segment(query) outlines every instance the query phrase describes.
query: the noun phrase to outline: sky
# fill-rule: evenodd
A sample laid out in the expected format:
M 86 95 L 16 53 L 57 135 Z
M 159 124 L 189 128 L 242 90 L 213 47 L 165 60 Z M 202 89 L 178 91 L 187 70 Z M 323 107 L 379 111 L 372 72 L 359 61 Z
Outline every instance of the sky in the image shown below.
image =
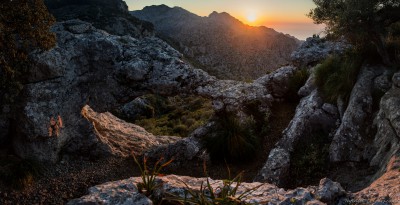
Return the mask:
M 125 0 L 129 7 L 129 10 L 140 10 L 146 6 L 164 4 L 171 7 L 178 6 L 187 10 L 200 16 L 207 16 L 214 11 L 221 12 L 226 12 L 245 23 L 246 24 L 254 26 L 264 26 L 272 28 L 280 32 L 289 34 L 294 36 L 301 40 L 304 40 L 314 34 L 318 34 L 324 29 L 323 25 L 315 25 L 311 19 L 305 15 L 315 6 L 312 0 Z

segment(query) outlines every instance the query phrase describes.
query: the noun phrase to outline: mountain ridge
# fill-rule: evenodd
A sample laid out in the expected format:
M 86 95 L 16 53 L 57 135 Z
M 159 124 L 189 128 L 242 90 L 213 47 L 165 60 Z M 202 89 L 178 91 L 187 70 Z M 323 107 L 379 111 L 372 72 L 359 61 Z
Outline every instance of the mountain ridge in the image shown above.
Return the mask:
M 245 24 L 228 13 L 224 12 L 219 13 L 215 11 L 207 16 L 199 16 L 179 7 L 169 7 L 165 5 L 148 6 L 140 10 L 129 12 L 134 16 L 142 20 L 153 23 L 157 35 L 167 41 L 182 53 L 193 66 L 200 68 L 221 79 L 228 79 L 248 81 L 253 80 L 289 63 L 290 59 L 290 54 L 299 46 L 300 41 L 293 37 L 278 32 L 273 29 L 262 26 L 256 27 Z

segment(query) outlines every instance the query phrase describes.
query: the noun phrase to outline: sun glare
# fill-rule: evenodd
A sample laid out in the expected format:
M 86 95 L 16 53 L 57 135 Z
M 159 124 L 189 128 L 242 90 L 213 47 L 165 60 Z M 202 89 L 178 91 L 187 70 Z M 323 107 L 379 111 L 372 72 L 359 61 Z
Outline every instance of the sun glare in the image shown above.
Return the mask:
M 247 14 L 246 18 L 248 22 L 252 23 L 256 21 L 257 19 L 257 15 L 254 13 L 250 13 L 248 14 Z

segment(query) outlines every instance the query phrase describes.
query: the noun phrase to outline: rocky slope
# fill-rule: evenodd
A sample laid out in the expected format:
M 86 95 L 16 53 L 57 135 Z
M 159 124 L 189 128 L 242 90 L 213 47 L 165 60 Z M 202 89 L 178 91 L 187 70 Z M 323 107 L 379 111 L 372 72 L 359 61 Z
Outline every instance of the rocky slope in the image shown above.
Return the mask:
M 154 35 L 153 30 L 153 25 L 150 23 L 142 21 L 128 14 L 128 7 L 124 1 L 120 0 L 45 0 L 45 3 L 51 13 L 56 17 L 57 21 L 62 21 L 74 19 L 79 19 L 84 21 L 93 23 L 95 27 L 106 31 L 112 34 L 121 35 L 130 35 L 133 37 L 141 37 Z
M 23 158 L 30 157 L 44 161 L 57 161 L 60 151 L 75 153 L 79 150 L 90 154 L 101 155 L 109 153 L 103 147 L 95 128 L 81 113 L 84 106 L 89 105 L 95 112 L 102 112 L 111 111 L 146 93 L 156 93 L 162 95 L 175 95 L 179 93 L 193 93 L 212 99 L 214 109 L 231 111 L 240 116 L 246 116 L 245 107 L 249 104 L 256 104 L 259 112 L 267 112 L 272 101 L 276 98 L 280 98 L 287 88 L 277 85 L 289 78 L 294 71 L 295 67 L 285 67 L 253 83 L 219 80 L 198 69 L 194 69 L 180 59 L 182 55 L 163 41 L 157 38 L 147 38 L 137 39 L 130 36 L 123 36 L 111 35 L 94 27 L 89 23 L 77 20 L 72 20 L 58 23 L 52 28 L 58 39 L 57 46 L 50 51 L 32 56 L 36 64 L 32 67 L 29 79 L 30 83 L 25 86 L 13 118 L 17 123 L 4 128 L 5 133 L 12 127 L 12 140 L 16 153 Z M 52 125 L 51 118 L 58 118 L 62 119 L 63 125 L 59 127 L 57 134 L 49 136 L 49 129 Z
M 244 24 L 227 13 L 221 13 L 213 12 L 207 17 L 200 17 L 181 8 L 177 7 L 171 8 L 162 4 L 161 6 L 152 6 L 146 7 L 142 10 L 130 12 L 131 14 L 143 20 L 153 23 L 157 34 L 173 45 L 184 54 L 186 58 L 190 59 L 193 65 L 197 67 L 205 70 L 212 75 L 222 79 L 247 80 L 255 79 L 288 63 L 290 55 L 299 45 L 299 41 L 293 37 L 288 36 L 265 27 L 253 27 Z
M 147 93 L 154 93 L 165 96 L 187 93 L 204 96 L 213 100 L 213 108 L 217 111 L 225 110 L 235 113 L 240 120 L 250 114 L 246 108 L 250 106 L 263 115 L 270 112 L 272 102 L 283 102 L 288 92 L 290 79 L 299 70 L 299 66 L 309 65 L 310 77 L 298 93 L 302 98 L 297 107 L 294 117 L 282 134 L 282 138 L 270 152 L 266 163 L 255 179 L 263 183 L 263 190 L 251 199 L 267 200 L 282 204 L 297 202 L 303 204 L 335 203 L 344 194 L 339 185 L 326 179 L 322 181 L 319 188 L 300 188 L 287 191 L 280 189 L 277 194 L 275 185 L 284 186 L 290 178 L 290 171 L 293 157 L 299 149 L 304 149 L 315 134 L 322 131 L 329 141 L 327 161 L 336 166 L 338 173 L 341 166 L 354 167 L 363 164 L 373 168 L 374 173 L 362 183 L 363 190 L 355 193 L 347 193 L 344 200 L 390 201 L 394 204 L 398 203 L 400 140 L 399 135 L 400 74 L 383 66 L 364 64 L 347 103 L 339 99 L 337 103 L 330 104 L 324 101 L 314 83 L 313 65 L 335 52 L 341 52 L 348 46 L 309 38 L 292 57 L 295 65 L 284 66 L 269 74 L 256 79 L 252 84 L 229 80 L 219 80 L 203 71 L 192 67 L 183 61 L 182 54 L 157 37 L 114 35 L 97 28 L 90 23 L 79 20 L 70 20 L 57 23 L 52 29 L 57 35 L 57 46 L 48 52 L 31 54 L 34 62 L 26 85 L 15 107 L 3 107 L 0 119 L 0 140 L 11 141 L 15 153 L 22 158 L 33 158 L 37 160 L 55 162 L 72 154 L 90 157 L 113 156 L 128 156 L 132 150 L 156 159 L 163 155 L 167 158 L 177 157 L 176 164 L 185 163 L 194 159 L 208 159 L 200 139 L 210 132 L 213 121 L 196 130 L 186 139 L 178 140 L 174 137 L 154 136 L 141 128 L 118 119 L 106 112 L 120 108 L 137 97 Z M 130 201 L 139 198 L 150 204 L 147 199 L 137 193 L 134 183 L 137 178 L 114 182 L 91 189 L 91 194 L 71 203 L 97 202 L 106 200 L 110 203 Z M 171 176 L 160 179 L 182 190 L 181 180 L 194 181 L 193 187 L 198 189 L 199 179 Z M 333 201 L 317 194 L 313 189 L 330 190 L 328 184 L 333 185 Z M 374 95 L 377 90 L 384 93 L 383 97 Z M 357 173 L 346 173 L 355 179 Z M 245 185 L 253 186 L 259 183 Z

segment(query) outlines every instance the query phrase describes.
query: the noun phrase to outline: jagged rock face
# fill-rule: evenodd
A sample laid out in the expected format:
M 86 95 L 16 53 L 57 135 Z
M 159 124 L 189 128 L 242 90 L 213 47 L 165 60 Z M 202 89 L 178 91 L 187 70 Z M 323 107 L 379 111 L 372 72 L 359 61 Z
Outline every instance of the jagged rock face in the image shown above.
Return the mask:
M 56 47 L 49 51 L 31 56 L 35 62 L 30 72 L 29 83 L 25 87 L 17 110 L 22 111 L 16 113 L 15 121 L 21 123 L 16 126 L 16 136 L 13 143 L 17 154 L 25 158 L 30 157 L 46 161 L 56 161 L 61 150 L 66 149 L 72 152 L 80 149 L 79 145 L 87 144 L 85 150 L 92 150 L 100 142 L 93 131 L 94 127 L 81 114 L 82 107 L 88 105 L 97 112 L 104 112 L 113 110 L 143 94 L 152 93 L 163 95 L 175 95 L 179 93 L 191 93 L 201 95 L 212 99 L 215 110 L 225 109 L 237 113 L 244 113 L 245 108 L 248 104 L 257 105 L 260 112 L 267 112 L 271 103 L 274 99 L 266 85 L 274 85 L 274 79 L 279 79 L 273 87 L 278 87 L 282 80 L 290 77 L 290 73 L 284 72 L 287 68 L 275 71 L 273 79 L 266 77 L 259 81 L 252 83 L 218 80 L 201 70 L 192 68 L 181 60 L 182 55 L 163 41 L 157 38 L 148 38 L 136 39 L 129 36 L 121 36 L 111 35 L 95 28 L 89 23 L 77 20 L 57 23 L 52 30 L 57 34 L 58 43 Z M 58 137 L 49 138 L 50 117 L 62 117 L 64 126 L 59 130 Z M 86 143 L 76 143 L 84 140 Z
M 380 109 L 374 120 L 374 125 L 378 129 L 374 138 L 373 147 L 375 148 L 376 152 L 373 158 L 370 162 L 371 166 L 379 166 L 380 168 L 376 176 L 382 175 L 386 170 L 386 166 L 392 158 L 396 156 L 399 157 L 400 153 L 400 116 L 400 111 L 399 113 L 400 105 L 400 73 L 395 73 L 392 78 L 393 84 L 392 88 L 381 98 L 380 105 Z
M 357 81 L 352 90 L 347 108 L 342 118 L 340 127 L 337 129 L 330 147 L 330 158 L 332 162 L 347 161 L 352 161 L 371 160 L 371 151 L 368 145 L 368 137 L 372 135 L 372 130 L 370 129 L 372 122 L 371 118 L 373 101 L 372 96 L 372 91 L 374 79 L 383 73 L 384 68 L 380 67 L 363 66 L 359 75 Z
M 128 7 L 124 1 L 120 0 L 46 0 L 45 2 L 50 12 L 56 17 L 57 21 L 63 21 L 77 19 L 93 23 L 95 27 L 116 35 L 130 35 L 136 38 L 140 37 L 153 36 L 153 25 L 148 22 L 141 21 L 133 16 L 129 15 Z
M 335 54 L 340 54 L 352 46 L 343 42 L 335 42 L 327 41 L 326 39 L 322 39 L 318 37 L 311 37 L 306 39 L 306 41 L 301 45 L 299 49 L 298 49 L 291 54 L 291 60 L 293 64 L 299 67 L 314 65 L 320 62 L 325 59 L 330 55 Z
M 299 46 L 299 41 L 293 37 L 279 33 L 270 28 L 262 27 L 253 27 L 243 24 L 238 20 L 226 13 L 220 13 L 214 12 L 207 17 L 202 17 L 198 16 L 178 7 L 171 8 L 164 5 L 145 7 L 143 10 L 130 12 L 135 16 L 143 20 L 153 23 L 158 34 L 169 41 L 185 55 L 185 57 L 189 58 L 196 67 L 201 68 L 221 79 L 246 80 L 256 79 L 282 66 L 289 63 L 289 55 Z
M 339 198 L 344 196 L 344 191 L 338 183 L 333 182 L 328 179 L 323 179 L 318 187 L 299 188 L 292 190 L 286 190 L 276 187 L 275 185 L 258 183 L 242 183 L 237 192 L 237 196 L 249 189 L 256 189 L 243 199 L 248 203 L 265 204 L 277 204 L 284 205 L 297 204 L 295 205 L 310 204 L 321 205 L 326 203 L 331 204 L 336 202 Z M 114 182 L 110 182 L 90 188 L 89 190 L 89 194 L 78 199 L 75 199 L 69 202 L 68 205 L 85 204 L 94 204 L 98 203 L 107 204 L 123 204 L 123 202 L 132 201 L 140 201 L 144 204 L 153 204 L 145 201 L 142 197 L 144 195 L 138 195 L 137 190 L 136 183 L 141 182 L 140 178 L 136 177 Z M 199 191 L 202 184 L 206 182 L 207 178 L 195 178 L 184 176 L 170 175 L 158 178 L 158 183 L 163 184 L 155 193 L 165 193 L 167 192 L 183 198 L 185 197 L 184 193 L 188 186 L 193 190 Z M 215 180 L 209 179 L 211 186 L 215 190 L 223 186 L 222 180 Z M 317 199 L 322 198 L 324 202 Z M 139 202 L 134 203 L 139 205 Z
M 295 115 L 287 127 L 283 132 L 282 138 L 278 142 L 276 146 L 270 153 L 267 161 L 255 179 L 257 181 L 273 183 L 282 186 L 286 184 L 289 176 L 290 160 L 291 153 L 295 151 L 295 147 L 300 143 L 305 144 L 310 141 L 314 134 L 320 132 L 329 133 L 336 128 L 336 122 L 339 116 L 338 115 L 337 108 L 333 105 L 324 103 L 317 89 L 316 89 L 307 96 L 301 99 L 301 100 L 295 111 Z M 305 86 L 311 86 L 306 84 Z
M 167 88 L 175 92 L 179 89 L 170 89 L 181 84 L 174 79 L 184 74 L 188 74 L 187 69 L 183 69 L 184 65 L 178 58 L 180 54 L 159 40 L 150 38 L 139 41 L 129 36 L 114 36 L 94 28 L 91 24 L 80 21 L 68 21 L 54 25 L 53 31 L 57 33 L 58 41 L 57 47 L 47 52 L 35 56 L 36 65 L 32 70 L 30 81 L 31 83 L 25 86 L 20 107 L 21 112 L 17 113 L 16 121 L 22 123 L 16 127 L 17 134 L 13 143 L 17 154 L 24 158 L 29 157 L 46 161 L 56 161 L 62 148 L 68 147 L 71 151 L 83 144 L 92 146 L 98 142 L 93 132 L 93 127 L 81 114 L 82 107 L 88 103 L 95 111 L 104 112 L 118 106 L 124 101 L 140 95 L 143 90 L 137 89 L 133 90 L 133 87 L 149 88 L 167 92 Z M 64 122 L 64 127 L 60 129 L 58 137 L 48 138 L 49 117 L 60 115 Z M 170 64 L 175 70 L 169 76 L 167 71 L 163 73 L 151 67 L 165 68 L 164 64 Z M 155 85 L 150 82 L 145 83 L 145 78 L 149 77 L 159 83 Z M 146 65 L 143 72 L 135 72 L 142 64 Z M 138 82 L 130 87 L 126 85 L 133 81 Z M 88 146 L 84 149 L 92 150 Z M 152 69 L 152 74 L 148 73 Z

